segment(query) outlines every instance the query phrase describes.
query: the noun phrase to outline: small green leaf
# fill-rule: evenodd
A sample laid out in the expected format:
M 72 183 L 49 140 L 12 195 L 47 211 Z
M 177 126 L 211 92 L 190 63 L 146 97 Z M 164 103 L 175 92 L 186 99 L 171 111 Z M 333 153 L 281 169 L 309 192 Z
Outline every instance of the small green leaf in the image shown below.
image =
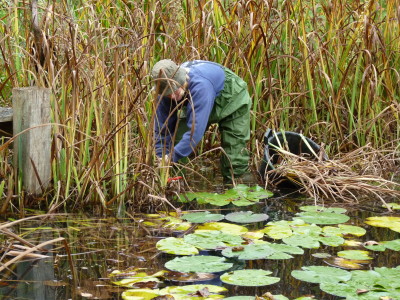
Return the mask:
M 229 284 L 241 286 L 261 286 L 270 285 L 279 282 L 281 278 L 268 276 L 273 273 L 265 270 L 257 269 L 252 269 L 250 270 L 239 270 L 223 274 L 220 278 L 222 282 Z

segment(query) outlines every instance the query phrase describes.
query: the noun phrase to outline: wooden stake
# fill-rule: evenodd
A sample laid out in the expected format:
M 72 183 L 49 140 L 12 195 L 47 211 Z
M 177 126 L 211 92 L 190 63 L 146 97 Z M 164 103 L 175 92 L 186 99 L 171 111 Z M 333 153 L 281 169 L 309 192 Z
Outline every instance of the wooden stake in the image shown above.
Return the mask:
M 25 88 L 13 88 L 13 133 L 16 137 L 14 143 L 14 165 L 18 178 L 22 179 L 23 189 L 29 193 L 36 194 L 45 190 L 49 185 L 51 178 L 51 136 L 50 115 L 51 111 L 50 106 L 50 89 L 35 87 L 29 87 Z

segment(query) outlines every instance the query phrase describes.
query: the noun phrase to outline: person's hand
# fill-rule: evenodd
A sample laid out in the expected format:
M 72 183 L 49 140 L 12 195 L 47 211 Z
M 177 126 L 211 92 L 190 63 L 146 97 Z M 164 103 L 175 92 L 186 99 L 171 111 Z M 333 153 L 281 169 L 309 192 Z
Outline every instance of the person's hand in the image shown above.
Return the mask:
M 157 164 L 159 167 L 168 166 L 172 163 L 170 155 L 164 155 L 164 157 L 158 157 L 157 155 Z

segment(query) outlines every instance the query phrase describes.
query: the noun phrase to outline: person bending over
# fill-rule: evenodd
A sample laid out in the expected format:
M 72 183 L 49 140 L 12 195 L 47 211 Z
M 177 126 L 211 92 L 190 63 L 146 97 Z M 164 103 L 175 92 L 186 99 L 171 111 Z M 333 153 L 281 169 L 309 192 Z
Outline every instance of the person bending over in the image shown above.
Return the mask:
M 249 153 L 247 149 L 247 143 L 250 137 L 250 115 L 251 101 L 246 82 L 229 69 L 217 63 L 203 60 L 189 61 L 179 65 L 169 59 L 164 59 L 157 62 L 152 69 L 151 73 L 158 94 L 154 127 L 155 149 L 158 159 L 163 157 L 169 162 L 177 162 L 181 159 L 189 156 L 195 149 L 210 124 L 217 123 L 221 136 L 221 145 L 224 151 L 221 157 L 221 171 L 225 182 L 230 182 L 234 179 L 246 179 L 251 178 L 248 165 L 249 161 Z M 254 181 L 253 177 L 250 181 Z

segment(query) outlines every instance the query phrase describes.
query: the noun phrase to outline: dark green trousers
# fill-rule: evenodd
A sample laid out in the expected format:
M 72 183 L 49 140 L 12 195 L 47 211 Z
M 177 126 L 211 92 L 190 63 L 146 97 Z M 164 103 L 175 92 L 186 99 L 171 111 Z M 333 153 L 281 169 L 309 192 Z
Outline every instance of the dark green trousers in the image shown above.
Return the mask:
M 250 117 L 251 99 L 245 82 L 228 68 L 225 68 L 225 81 L 224 88 L 220 95 L 215 99 L 215 103 L 209 119 L 208 125 L 217 123 L 221 136 L 221 145 L 224 151 L 221 157 L 221 171 L 224 178 L 228 179 L 232 179 L 232 173 L 236 179 L 248 170 L 249 157 L 249 153 L 247 148 L 247 144 L 250 138 Z M 184 133 L 189 130 L 186 124 L 186 116 L 183 112 L 179 120 L 178 131 L 176 137 L 176 143 L 180 140 Z

